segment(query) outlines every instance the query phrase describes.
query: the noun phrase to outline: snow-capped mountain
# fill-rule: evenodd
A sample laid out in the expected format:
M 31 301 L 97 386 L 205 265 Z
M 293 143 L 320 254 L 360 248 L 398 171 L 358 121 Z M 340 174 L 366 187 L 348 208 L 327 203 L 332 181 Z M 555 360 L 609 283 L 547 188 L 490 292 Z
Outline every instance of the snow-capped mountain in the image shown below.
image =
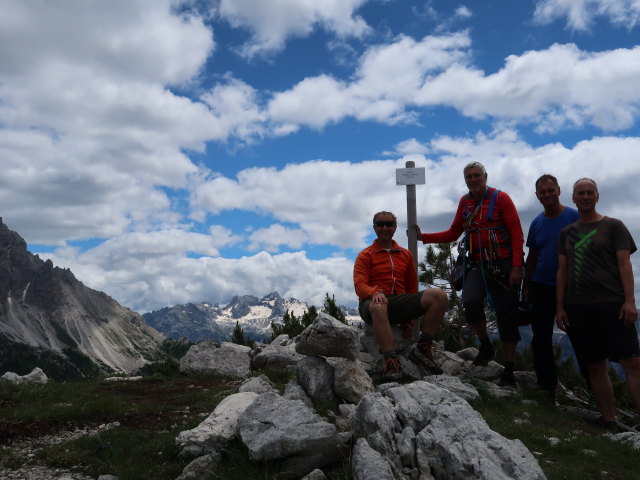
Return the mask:
M 244 331 L 245 338 L 260 340 L 271 336 L 271 322 L 281 323 L 283 315 L 288 311 L 297 317 L 301 317 L 309 308 L 307 304 L 293 298 L 283 298 L 275 291 L 261 298 L 250 295 L 234 296 L 227 305 L 205 303 L 192 303 L 163 308 L 143 315 L 146 323 L 171 338 L 176 339 L 185 337 L 192 341 L 199 341 L 211 339 L 218 341 L 228 340 L 237 321 Z
M 184 337 L 192 341 L 212 340 L 223 341 L 229 340 L 237 322 L 244 331 L 245 339 L 263 340 L 271 337 L 271 323 L 282 323 L 282 319 L 287 310 L 299 319 L 310 308 L 307 304 L 294 298 L 283 298 L 275 291 L 260 298 L 250 295 L 234 296 L 227 305 L 204 303 L 178 305 L 143 314 L 146 323 L 170 338 L 177 339 Z M 360 319 L 357 311 L 341 307 L 349 324 Z

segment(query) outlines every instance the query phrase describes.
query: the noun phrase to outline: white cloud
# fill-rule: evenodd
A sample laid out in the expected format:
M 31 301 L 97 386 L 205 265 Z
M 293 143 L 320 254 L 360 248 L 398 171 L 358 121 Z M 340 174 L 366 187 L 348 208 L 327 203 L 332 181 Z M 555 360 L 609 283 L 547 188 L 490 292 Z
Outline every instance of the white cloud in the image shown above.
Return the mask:
M 605 17 L 613 24 L 630 30 L 636 27 L 640 21 L 640 0 L 538 0 L 534 14 L 534 20 L 543 25 L 550 23 L 558 19 L 566 17 L 567 26 L 573 30 L 588 31 L 598 17 Z
M 107 292 L 122 304 L 140 312 L 145 312 L 171 305 L 204 301 L 215 303 L 225 303 L 234 295 L 250 294 L 261 295 L 277 290 L 283 297 L 293 297 L 317 305 L 322 305 L 325 293 L 334 293 L 339 304 L 354 304 L 352 280 L 353 261 L 343 258 L 330 258 L 322 260 L 311 260 L 301 252 L 272 255 L 262 252 L 252 256 L 233 260 L 215 257 L 188 258 L 177 254 L 149 255 L 142 261 L 131 262 L 114 254 L 116 262 L 107 262 L 112 258 L 104 252 L 87 252 L 78 256 L 69 250 L 61 250 L 51 255 L 43 255 L 44 258 L 51 258 L 55 265 L 70 268 L 88 287 Z
M 634 124 L 640 102 L 640 94 L 635 85 L 640 74 L 640 47 L 596 53 L 583 52 L 574 45 L 556 45 L 546 50 L 526 52 L 519 56 L 512 55 L 507 58 L 505 67 L 495 74 L 485 75 L 477 70 L 456 66 L 426 82 L 417 95 L 416 103 L 423 105 L 452 105 L 466 115 L 477 118 L 491 116 L 496 118 L 536 124 L 541 131 L 556 131 L 563 128 L 591 124 L 603 129 L 612 131 L 629 128 Z
M 452 107 L 469 117 L 535 125 L 539 132 L 555 132 L 563 129 L 593 125 L 607 131 L 628 129 L 634 125 L 640 106 L 640 92 L 636 86 L 640 73 L 640 47 L 594 53 L 582 51 L 574 45 L 552 45 L 549 49 L 508 56 L 502 70 L 488 75 L 468 64 L 469 37 L 463 33 L 439 37 L 427 37 L 418 42 L 408 37 L 399 37 L 393 43 L 369 48 L 361 58 L 353 79 L 350 84 L 327 75 L 307 78 L 288 90 L 274 95 L 267 107 L 271 120 L 282 125 L 306 125 L 317 129 L 351 116 L 361 121 L 372 120 L 390 124 L 415 121 L 419 108 Z
M 354 15 L 355 11 L 368 0 L 262 0 L 257 2 L 253 0 L 220 0 L 219 15 L 235 27 L 244 27 L 252 32 L 252 39 L 240 48 L 240 52 L 247 57 L 263 54 L 271 54 L 283 49 L 288 37 L 306 37 L 317 27 L 321 27 L 341 37 L 353 36 L 360 37 L 368 32 L 369 28 L 362 18 Z
M 395 186 L 395 169 L 405 166 L 396 161 L 383 161 L 373 161 L 355 164 L 344 162 L 316 161 L 288 165 L 280 170 L 273 168 L 250 168 L 239 172 L 236 180 L 220 176 L 198 186 L 192 198 L 193 208 L 214 214 L 233 209 L 249 210 L 271 217 L 283 222 L 296 224 L 308 239 L 309 244 L 326 244 L 337 245 L 342 248 L 355 248 L 364 246 L 364 237 L 370 233 L 369 220 L 373 212 L 380 210 L 399 209 L 406 205 L 403 189 Z
M 274 94 L 267 108 L 272 121 L 287 124 L 300 124 L 319 128 L 348 116 L 363 120 L 373 120 L 391 124 L 412 119 L 415 115 L 406 110 L 428 77 L 466 60 L 466 49 L 471 42 L 466 34 L 455 34 L 439 37 L 426 37 L 418 42 L 406 36 L 400 36 L 393 43 L 371 47 L 361 57 L 352 82 L 347 83 L 326 75 L 307 78 L 288 90 Z
M 278 224 L 274 224 L 266 228 L 257 230 L 251 233 L 249 238 L 250 243 L 248 248 L 253 251 L 264 249 L 269 253 L 278 252 L 281 246 L 286 246 L 293 249 L 301 249 L 305 243 L 309 240 L 308 236 L 302 230 L 290 228 Z
M 217 119 L 206 106 L 170 92 L 165 85 L 187 82 L 197 75 L 215 46 L 211 33 L 198 17 L 173 14 L 174 2 L 167 0 L 152 1 L 148 0 L 102 2 L 22 2 L 9 0 L 4 2 L 0 30 L 0 117 L 2 121 L 0 143 L 3 171 L 0 184 L 11 185 L 11 190 L 0 189 L 0 200 L 5 210 L 3 216 L 31 242 L 62 244 L 66 239 L 107 238 L 135 228 L 144 229 L 146 225 L 176 224 L 180 216 L 171 210 L 167 193 L 157 187 L 179 190 L 187 187 L 197 168 L 185 153 L 185 149 L 203 150 L 205 140 L 228 135 L 229 128 Z
M 272 291 L 320 305 L 325 292 L 334 293 L 340 304 L 356 305 L 352 282 L 352 253 L 322 260 L 311 260 L 302 252 L 287 254 L 262 253 L 237 259 L 224 259 L 217 256 L 218 249 L 242 240 L 224 227 L 214 227 L 208 235 L 170 229 L 154 233 L 125 235 L 82 253 L 70 248 L 60 249 L 51 255 L 56 265 L 70 267 L 77 277 L 91 287 L 106 291 L 120 302 L 137 310 L 148 310 L 191 301 L 225 302 L 233 295 L 242 293 L 265 294 Z M 481 161 L 488 168 L 489 184 L 507 192 L 513 199 L 520 213 L 525 234 L 532 219 L 542 209 L 534 196 L 534 182 L 544 172 L 558 176 L 563 192 L 562 201 L 570 205 L 571 186 L 578 177 L 588 176 L 597 180 L 601 191 L 600 212 L 623 220 L 636 238 L 640 238 L 640 214 L 634 214 L 640 197 L 635 180 L 640 176 L 640 137 L 601 137 L 583 141 L 571 148 L 555 143 L 534 147 L 520 139 L 515 131 L 507 129 L 467 138 L 441 136 L 427 144 L 429 151 L 415 166 L 426 168 L 426 185 L 417 187 L 418 220 L 424 232 L 449 228 L 459 199 L 465 191 L 462 168 L 470 159 Z M 406 217 L 406 190 L 395 185 L 395 168 L 403 168 L 405 157 L 394 161 L 371 161 L 360 164 L 318 161 L 288 166 L 281 170 L 252 168 L 240 172 L 237 181 L 220 177 L 202 185 L 200 193 L 214 193 L 220 185 L 227 189 L 222 195 L 200 198 L 202 208 L 252 210 L 287 223 L 291 226 L 275 225 L 249 233 L 250 241 L 273 250 L 290 242 L 308 242 L 300 244 L 326 244 L 359 250 L 371 240 L 370 220 L 373 212 L 384 209 L 396 212 L 402 225 Z M 404 227 L 395 235 L 401 244 L 405 244 Z M 190 258 L 189 252 L 200 254 L 201 258 Z M 223 208 L 215 199 L 226 199 Z M 420 245 L 419 256 L 424 255 L 424 247 Z

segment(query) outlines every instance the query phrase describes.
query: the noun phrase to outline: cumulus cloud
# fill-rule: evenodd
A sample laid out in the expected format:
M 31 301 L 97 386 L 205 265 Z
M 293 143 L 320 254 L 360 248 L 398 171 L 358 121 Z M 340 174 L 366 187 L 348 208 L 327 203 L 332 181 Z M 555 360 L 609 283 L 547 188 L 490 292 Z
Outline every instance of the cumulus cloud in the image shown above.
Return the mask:
M 538 0 L 534 14 L 534 20 L 538 23 L 544 25 L 565 17 L 569 29 L 580 31 L 589 31 L 597 17 L 605 17 L 614 25 L 631 30 L 640 23 L 640 1 L 636 0 Z
M 351 282 L 354 254 L 372 240 L 371 213 L 383 209 L 397 212 L 401 225 L 406 219 L 406 190 L 395 185 L 395 168 L 403 168 L 406 156 L 393 160 L 364 162 L 360 164 L 320 161 L 307 162 L 278 169 L 251 168 L 241 171 L 236 179 L 219 177 L 201 185 L 196 198 L 203 208 L 220 212 L 226 210 L 251 210 L 286 223 L 252 231 L 245 239 L 223 227 L 214 227 L 208 235 L 170 229 L 154 233 L 125 235 L 83 252 L 70 248 L 59 248 L 51 257 L 57 265 L 69 267 L 89 286 L 107 291 L 123 304 L 142 311 L 193 301 L 226 302 L 232 295 L 252 292 L 257 295 L 276 290 L 282 294 L 320 305 L 325 292 L 334 293 L 339 303 L 354 306 L 356 301 Z M 426 169 L 426 185 L 417 187 L 418 220 L 423 231 L 439 231 L 449 227 L 459 199 L 465 191 L 462 168 L 470 160 L 482 161 L 488 169 L 489 184 L 507 192 L 519 209 L 525 234 L 531 221 L 542 209 L 534 195 L 534 181 L 544 173 L 553 173 L 560 181 L 563 203 L 571 205 L 571 186 L 578 177 L 588 176 L 597 179 L 601 194 L 599 209 L 603 214 L 623 219 L 636 239 L 640 237 L 640 214 L 634 214 L 640 196 L 634 180 L 640 176 L 640 137 L 599 137 L 581 142 L 570 148 L 556 142 L 535 147 L 522 140 L 514 130 L 505 129 L 463 138 L 441 136 L 424 143 L 428 151 L 415 165 Z M 282 245 L 294 248 L 323 243 L 347 249 L 331 258 L 312 261 L 304 251 L 293 253 L 275 253 Z M 254 255 L 235 259 L 218 257 L 219 248 L 243 241 L 265 250 Z M 402 227 L 395 236 L 401 244 L 407 244 Z M 298 185 L 301 178 L 314 178 L 313 182 Z M 424 255 L 424 247 L 419 244 L 419 256 Z M 617 168 L 602 168 L 614 162 Z M 215 200 L 224 198 L 226 203 L 220 204 Z
M 131 263 L 112 250 L 116 246 L 109 246 L 97 252 L 91 250 L 79 255 L 69 250 L 60 250 L 44 257 L 51 258 L 54 264 L 70 268 L 83 282 L 92 288 L 108 292 L 122 304 L 142 313 L 167 306 L 192 302 L 226 303 L 233 295 L 269 293 L 277 290 L 283 297 L 294 297 L 315 305 L 322 305 L 325 293 L 334 292 L 339 304 L 353 304 L 352 261 L 346 258 L 329 258 L 322 260 L 311 260 L 302 252 L 271 255 L 265 252 L 238 259 L 228 259 L 217 257 L 190 258 L 165 251 L 166 255 L 147 256 L 144 262 Z
M 507 56 L 504 67 L 494 74 L 487 74 L 470 65 L 469 52 L 470 40 L 467 34 L 460 33 L 437 37 L 426 37 L 419 42 L 403 35 L 389 44 L 370 47 L 361 57 L 352 81 L 346 82 L 327 75 L 307 78 L 288 90 L 274 94 L 267 107 L 270 120 L 288 126 L 304 125 L 314 128 L 320 128 L 348 117 L 391 124 L 415 121 L 420 108 L 454 107 L 466 116 L 533 125 L 541 132 L 554 132 L 565 129 L 593 125 L 607 131 L 624 130 L 634 126 L 640 104 L 640 94 L 636 86 L 640 73 L 640 47 L 594 53 L 583 51 L 573 44 L 555 44 L 548 49 Z
M 315 28 L 320 27 L 342 37 L 361 37 L 369 31 L 369 27 L 361 17 L 353 15 L 367 0 L 326 0 L 321 2 L 310 0 L 262 0 L 258 2 L 251 0 L 220 0 L 219 15 L 234 27 L 238 28 L 242 27 L 251 31 L 251 40 L 239 48 L 240 53 L 247 57 L 263 54 L 271 54 L 283 49 L 288 37 L 303 37 L 309 35 Z
M 277 252 L 282 245 L 294 249 L 300 249 L 309 239 L 305 232 L 298 229 L 289 228 L 279 224 L 274 224 L 266 228 L 257 230 L 251 233 L 249 240 L 250 240 L 249 249 L 253 251 L 263 249 L 269 252 Z
M 635 86 L 640 73 L 640 47 L 596 53 L 584 52 L 572 44 L 566 45 L 556 44 L 545 50 L 526 52 L 520 56 L 512 55 L 507 58 L 505 66 L 496 74 L 486 75 L 479 70 L 455 66 L 438 76 L 426 82 L 417 95 L 416 103 L 423 105 L 452 105 L 466 115 L 478 118 L 489 116 L 537 125 L 540 131 L 556 131 L 563 128 L 591 124 L 605 130 L 619 130 L 629 128 L 634 124 L 640 102 L 640 94 Z
M 372 213 L 378 210 L 400 209 L 404 201 L 404 189 L 395 186 L 395 169 L 405 166 L 394 159 L 353 164 L 346 162 L 314 161 L 287 165 L 283 169 L 267 168 L 251 168 L 240 171 L 235 179 L 219 176 L 201 184 L 195 190 L 191 200 L 194 209 L 216 214 L 228 210 L 237 209 L 253 211 L 281 221 L 298 225 L 301 231 L 295 234 L 296 241 L 306 236 L 310 244 L 330 244 L 345 248 L 356 248 L 363 245 L 363 238 L 370 233 L 369 220 Z M 264 242 L 264 232 L 258 232 L 258 236 Z
M 173 93 L 165 86 L 185 83 L 197 75 L 206 59 L 215 50 L 212 34 L 199 17 L 175 13 L 173 0 L 118 0 L 104 4 L 93 2 L 66 2 L 54 5 L 47 2 L 23 2 L 10 0 L 3 3 L 3 14 L 0 20 L 0 119 L 0 151 L 3 161 L 3 173 L 0 184 L 12 186 L 10 190 L 0 189 L 0 199 L 5 210 L 4 217 L 31 242 L 62 244 L 66 239 L 106 238 L 130 230 L 133 224 L 175 224 L 180 217 L 169 209 L 170 201 L 163 188 L 184 189 L 198 169 L 185 153 L 185 149 L 202 150 L 207 139 L 227 134 L 229 128 L 221 124 L 206 105 Z

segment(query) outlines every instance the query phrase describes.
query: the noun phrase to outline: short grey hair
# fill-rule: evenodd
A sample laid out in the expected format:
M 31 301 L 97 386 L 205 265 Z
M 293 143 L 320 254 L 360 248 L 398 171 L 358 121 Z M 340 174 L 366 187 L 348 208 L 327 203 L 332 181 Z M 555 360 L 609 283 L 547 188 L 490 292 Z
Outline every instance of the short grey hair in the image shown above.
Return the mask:
M 397 219 L 396 215 L 391 212 L 385 211 L 382 211 L 375 213 L 373 217 L 373 223 L 377 222 L 376 221 L 376 218 L 381 215 L 390 215 L 393 217 L 393 221 L 397 223 Z
M 584 177 L 579 179 L 574 183 L 573 187 L 573 191 L 574 193 L 577 187 L 580 182 L 587 181 L 593 184 L 594 188 L 595 186 L 596 193 L 599 193 L 597 183 L 593 179 L 586 177 Z
M 471 162 L 464 166 L 463 173 L 465 176 L 467 171 L 472 168 L 476 168 L 480 169 L 482 174 L 486 176 L 486 170 L 483 164 L 479 162 L 475 161 L 474 161 L 472 162 Z

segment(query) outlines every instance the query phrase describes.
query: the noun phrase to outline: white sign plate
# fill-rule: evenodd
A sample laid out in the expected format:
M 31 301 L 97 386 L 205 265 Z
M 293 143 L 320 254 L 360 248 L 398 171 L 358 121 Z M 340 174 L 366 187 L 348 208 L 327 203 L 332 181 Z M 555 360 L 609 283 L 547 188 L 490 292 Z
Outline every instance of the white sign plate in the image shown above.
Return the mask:
M 425 170 L 424 166 L 419 168 L 412 168 L 396 169 L 396 185 L 412 185 L 425 184 Z

